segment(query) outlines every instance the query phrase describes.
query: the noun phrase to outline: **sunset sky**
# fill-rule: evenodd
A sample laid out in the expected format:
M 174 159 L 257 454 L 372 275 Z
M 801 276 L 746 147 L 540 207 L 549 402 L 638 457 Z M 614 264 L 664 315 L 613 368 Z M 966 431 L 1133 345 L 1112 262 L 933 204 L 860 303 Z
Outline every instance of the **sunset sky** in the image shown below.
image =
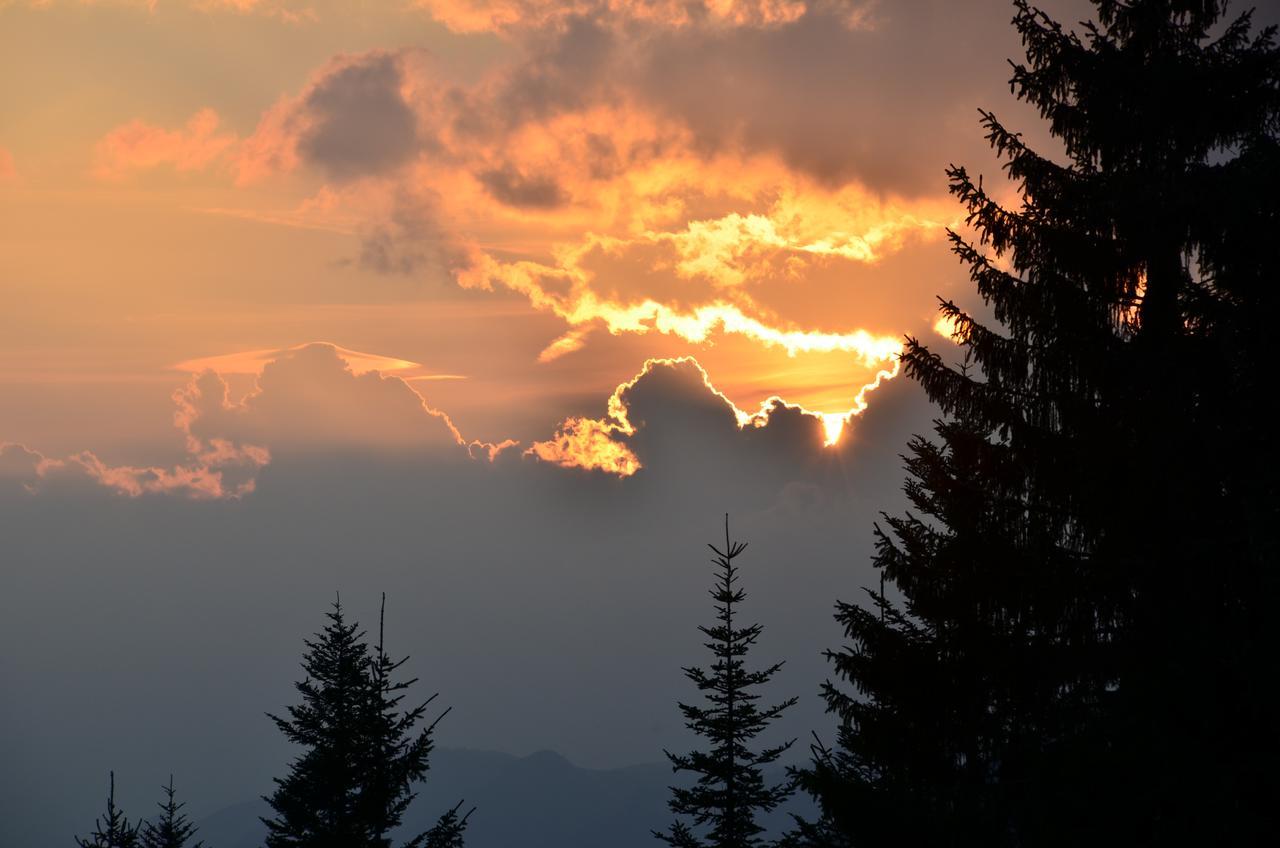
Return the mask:
M 34 648 L 3 656 L 3 678 L 33 695 L 0 702 L 0 719 L 20 731 L 0 752 L 30 769 L 0 782 L 0 809 L 94 800 L 109 766 L 147 787 L 178 770 L 204 810 L 258 793 L 286 754 L 261 714 L 285 700 L 301 644 L 338 588 L 366 621 L 386 590 L 399 642 L 456 711 L 442 731 L 442 744 L 520 752 L 552 747 L 587 765 L 654 761 L 679 740 L 680 666 L 696 656 L 706 577 L 702 554 L 728 511 L 752 546 L 747 569 L 766 656 L 789 659 L 780 684 L 803 696 L 792 735 L 821 725 L 822 650 L 838 640 L 830 605 L 868 583 L 871 523 L 900 502 L 900 452 L 936 413 L 895 369 L 903 335 L 927 338 L 944 357 L 958 354 L 935 324 L 937 295 L 972 303 L 967 277 L 946 246 L 945 228 L 963 226 L 943 169 L 962 162 L 1010 197 L 976 119 L 984 106 L 1052 153 L 1039 118 L 1009 95 L 1007 58 L 1021 55 L 1004 0 L 569 0 L 0 0 L 0 564 L 0 640 Z M 1082 2 L 1046 4 L 1068 22 L 1086 14 Z
M 707 2 L 545 2 L 295 3 L 270 0 L 23 2 L 3 2 L 0 149 L 0 279 L 6 308 L 0 320 L 0 437 L 54 458 L 89 450 L 110 466 L 190 466 L 172 420 L 170 395 L 201 368 L 216 369 L 238 403 L 273 352 L 322 341 L 350 351 L 349 365 L 396 375 L 452 420 L 462 439 L 529 449 L 580 417 L 601 418 L 607 397 L 653 357 L 695 356 L 717 388 L 747 415 L 772 396 L 834 419 L 860 407 L 863 389 L 888 369 L 904 333 L 929 334 L 937 294 L 956 295 L 961 277 L 946 250 L 942 228 L 958 222 L 941 170 L 953 159 L 987 160 L 975 120 L 978 104 L 1008 106 L 1001 57 L 1017 51 L 1002 2 L 982 14 L 950 14 L 950 4 L 774 0 Z M 591 464 L 581 440 L 555 462 Z

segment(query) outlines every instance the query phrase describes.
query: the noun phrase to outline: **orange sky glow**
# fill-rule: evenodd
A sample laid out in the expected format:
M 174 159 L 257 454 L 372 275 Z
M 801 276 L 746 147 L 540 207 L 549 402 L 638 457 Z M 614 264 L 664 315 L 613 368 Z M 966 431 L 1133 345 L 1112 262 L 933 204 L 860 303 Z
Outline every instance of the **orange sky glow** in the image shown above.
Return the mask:
M 899 63 L 890 6 L 868 0 L 704 0 L 697 2 L 442 0 L 361 5 L 263 0 L 0 3 L 0 95 L 8 105 L 0 133 L 0 384 L 0 439 L 55 457 L 91 453 L 104 467 L 183 467 L 204 451 L 173 425 L 175 399 L 206 370 L 220 375 L 232 404 L 254 395 L 265 367 L 318 341 L 330 346 L 352 374 L 393 376 L 446 416 L 465 443 L 626 477 L 641 466 L 619 439 L 632 431 L 618 394 L 656 361 L 693 359 L 709 386 L 733 405 L 741 427 L 759 426 L 776 402 L 814 416 L 833 445 L 897 370 L 904 335 L 951 336 L 933 300 L 959 282 L 946 252 L 945 228 L 961 223 L 940 174 L 948 154 L 913 136 L 910 161 L 881 123 L 891 92 L 855 91 L 844 105 L 821 88 L 773 78 L 753 57 L 819 30 L 849 55 Z M 949 129 L 961 121 L 940 105 L 929 117 Z

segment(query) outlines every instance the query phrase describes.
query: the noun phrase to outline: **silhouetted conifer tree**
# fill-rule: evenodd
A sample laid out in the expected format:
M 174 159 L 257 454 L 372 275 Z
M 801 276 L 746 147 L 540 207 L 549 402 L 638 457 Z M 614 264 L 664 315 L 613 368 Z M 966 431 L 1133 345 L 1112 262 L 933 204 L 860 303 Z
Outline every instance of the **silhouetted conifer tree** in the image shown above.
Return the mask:
M 402 713 L 398 709 L 404 693 L 416 680 L 396 681 L 393 674 L 406 660 L 392 661 L 385 652 L 381 617 L 378 644 L 372 656 L 357 623 L 347 623 L 339 601 L 335 603 L 327 625 L 313 640 L 307 640 L 303 665 L 307 677 L 296 685 L 303 702 L 288 708 L 289 718 L 270 716 L 290 741 L 304 748 L 285 779 L 276 779 L 277 790 L 267 800 L 276 816 L 263 820 L 268 829 L 267 848 L 389 848 L 389 832 L 398 826 L 414 794 L 411 787 L 426 775 L 435 722 L 414 733 L 434 695 L 420 706 Z M 444 814 L 438 828 L 453 820 L 458 841 L 466 822 Z M 406 848 L 428 845 L 429 831 L 407 840 Z
M 114 771 L 109 776 L 109 792 L 105 817 L 95 820 L 95 828 L 88 838 L 75 837 L 75 841 L 80 848 L 139 848 L 139 825 L 131 825 L 121 810 L 116 807 L 114 799 Z
M 874 562 L 893 589 L 870 592 L 872 607 L 838 605 L 850 647 L 829 654 L 837 674 L 857 691 L 827 683 L 826 702 L 843 721 L 834 749 L 819 748 L 801 783 L 822 803 L 823 819 L 801 831 L 801 840 L 820 845 L 965 845 L 1258 844 L 1273 837 L 1280 708 L 1275 696 L 1278 508 L 1276 446 L 1267 409 L 1277 390 L 1273 335 L 1280 267 L 1280 58 L 1271 29 L 1253 35 L 1249 13 L 1222 23 L 1223 3 L 1206 0 L 1098 0 L 1096 21 L 1075 34 L 1020 0 L 1014 17 L 1028 60 L 1014 67 L 1012 90 L 1039 109 L 1068 155 L 1065 165 L 1039 155 L 985 111 L 981 121 L 1023 199 L 1020 210 L 1003 209 L 962 167 L 950 168 L 951 190 L 965 206 L 977 243 L 952 232 L 953 246 L 1003 333 L 944 302 L 966 360 L 957 368 L 909 338 L 902 363 L 946 414 L 934 440 L 911 441 L 906 491 L 914 511 L 886 519 Z
M 653 835 L 677 848 L 741 848 L 764 844 L 756 815 L 773 810 L 792 793 L 790 783 L 770 787 L 764 780 L 763 767 L 775 762 L 793 742 L 755 751 L 750 743 L 798 699 L 793 697 L 768 708 L 760 709 L 758 689 L 768 683 L 783 663 L 752 671 L 745 666 L 745 658 L 763 630 L 762 625 L 734 626 L 735 607 L 745 599 L 745 592 L 737 587 L 738 573 L 733 561 L 747 546 L 730 540 L 726 515 L 724 550 L 711 546 L 719 577 L 710 593 L 715 602 L 717 625 L 698 627 L 709 639 L 706 646 L 716 658 L 709 671 L 693 666 L 683 671 L 705 698 L 706 706 L 679 703 L 687 727 L 708 743 L 708 750 L 679 755 L 665 752 L 675 772 L 689 772 L 698 776 L 692 787 L 672 787 L 669 808 L 678 818 L 666 833 L 655 831 Z
M 203 848 L 204 842 L 190 842 L 198 828 L 181 811 L 184 804 L 176 801 L 172 774 L 168 784 L 162 788 L 166 799 L 158 804 L 162 814 L 153 822 L 143 822 L 140 831 L 140 848 Z
M 288 708 L 288 719 L 268 714 L 290 742 L 304 749 L 293 763 L 288 777 L 275 779 L 276 791 L 266 799 L 276 816 L 263 820 L 268 829 L 267 848 L 350 848 L 367 845 L 372 837 L 360 815 L 360 795 L 367 768 L 367 708 L 370 675 L 368 649 L 357 624 L 346 622 L 339 599 L 328 614 L 329 624 L 312 640 L 307 640 L 303 664 L 306 677 L 295 685 L 302 702 Z
M 368 668 L 369 691 L 366 703 L 367 767 L 360 796 L 359 809 L 361 817 L 367 821 L 374 848 L 389 848 L 391 840 L 387 834 L 401 824 L 403 813 L 416 796 L 411 786 L 425 778 L 433 745 L 432 735 L 436 726 L 450 710 L 445 710 L 433 721 L 420 730 L 416 730 L 435 694 L 413 709 L 401 712 L 400 705 L 405 693 L 417 680 L 397 681 L 394 673 L 409 659 L 392 660 L 385 650 L 384 631 L 385 593 L 380 611 L 378 642 Z M 406 848 L 461 845 L 467 817 L 458 818 L 456 808 L 445 813 L 435 827 L 405 843 Z

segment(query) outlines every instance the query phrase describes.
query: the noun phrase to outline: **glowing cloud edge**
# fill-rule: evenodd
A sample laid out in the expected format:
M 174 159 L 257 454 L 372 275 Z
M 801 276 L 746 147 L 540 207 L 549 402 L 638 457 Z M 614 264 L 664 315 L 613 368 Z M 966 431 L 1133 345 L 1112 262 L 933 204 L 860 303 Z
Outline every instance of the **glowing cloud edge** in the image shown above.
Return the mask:
M 820 421 L 825 435 L 824 446 L 831 447 L 837 444 L 849 419 L 862 413 L 868 406 L 867 394 L 899 374 L 900 362 L 895 355 L 891 368 L 879 369 L 873 381 L 862 386 L 855 397 L 854 404 L 847 412 L 823 413 L 810 410 L 774 395 L 762 401 L 757 412 L 747 412 L 739 407 L 712 383 L 706 371 L 693 356 L 673 358 L 650 358 L 633 378 L 620 384 L 612 393 L 607 403 L 605 416 L 601 418 L 573 417 L 566 419 L 551 440 L 533 442 L 522 454 L 563 467 L 599 471 L 625 477 L 633 475 L 643 467 L 641 461 L 620 438 L 635 435 L 636 427 L 630 420 L 624 394 L 657 367 L 691 365 L 700 374 L 704 387 L 732 410 L 739 429 L 766 426 L 773 411 L 778 407 L 799 411 Z

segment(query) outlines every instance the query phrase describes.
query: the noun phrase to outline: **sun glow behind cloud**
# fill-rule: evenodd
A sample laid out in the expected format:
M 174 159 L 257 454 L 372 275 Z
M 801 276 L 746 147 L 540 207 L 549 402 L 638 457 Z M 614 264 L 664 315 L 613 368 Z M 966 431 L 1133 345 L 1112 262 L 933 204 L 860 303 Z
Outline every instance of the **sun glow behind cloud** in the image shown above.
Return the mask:
M 648 359 L 639 373 L 616 388 L 607 402 L 606 414 L 603 418 L 573 417 L 566 420 L 552 439 L 534 442 L 524 454 L 568 468 L 601 471 L 623 477 L 631 476 L 642 468 L 642 463 L 628 445 L 626 439 L 637 434 L 626 398 L 629 391 L 658 367 L 687 367 L 695 370 L 707 392 L 721 400 L 732 411 L 739 429 L 767 426 L 774 411 L 781 408 L 797 411 L 820 421 L 826 447 L 836 447 L 849 421 L 867 408 L 867 394 L 898 373 L 900 364 L 895 358 L 893 365 L 878 372 L 874 381 L 859 389 L 853 408 L 845 412 L 829 413 L 814 412 L 776 396 L 766 399 L 754 413 L 743 410 L 712 384 L 711 379 L 699 363 L 693 358 L 669 359 Z

